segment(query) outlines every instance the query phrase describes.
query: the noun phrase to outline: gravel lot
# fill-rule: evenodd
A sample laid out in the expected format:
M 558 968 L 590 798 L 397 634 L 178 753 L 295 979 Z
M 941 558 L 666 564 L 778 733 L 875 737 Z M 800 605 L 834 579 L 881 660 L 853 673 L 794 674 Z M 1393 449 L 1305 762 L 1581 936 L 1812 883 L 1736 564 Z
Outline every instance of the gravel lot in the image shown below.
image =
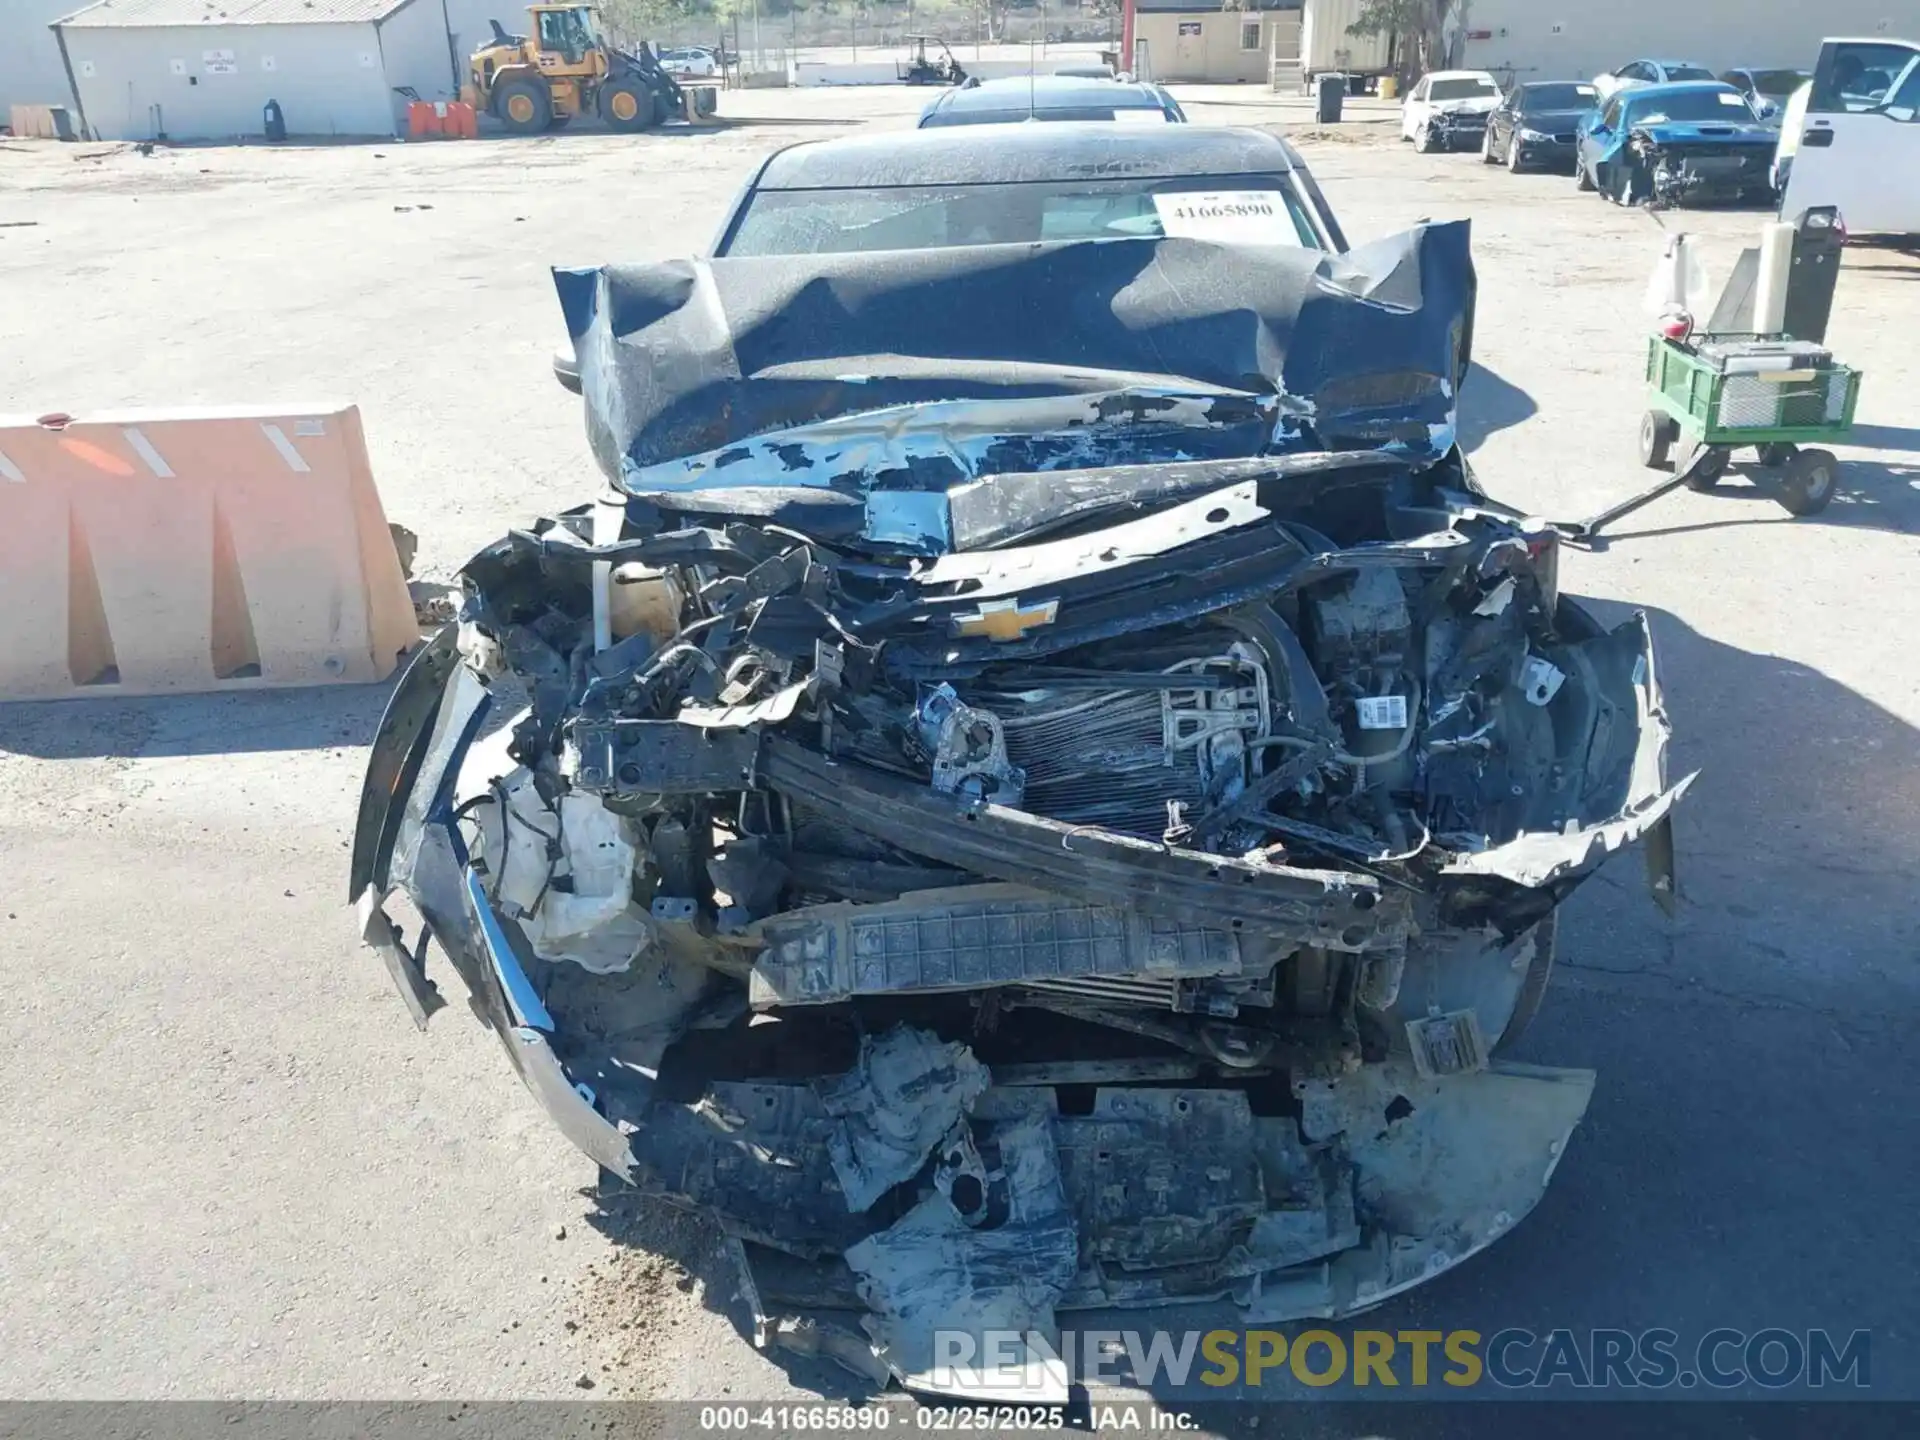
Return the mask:
M 421 1037 L 354 933 L 344 894 L 348 830 L 383 688 L 0 708 L 0 971 L 23 1043 L 0 1061 L 0 1395 L 17 1397 L 492 1398 L 598 1395 L 710 1398 L 845 1392 L 836 1371 L 775 1365 L 742 1342 L 731 1276 L 699 1225 L 626 1210 L 589 1225 L 591 1169 L 552 1129 L 457 1002 Z M 1632 604 L 1653 612 L 1679 737 L 1675 769 L 1704 772 L 1677 821 L 1685 907 L 1667 922 L 1623 862 L 1575 898 L 1562 929 L 1563 964 L 1526 1058 L 1599 1070 L 1595 1103 L 1545 1201 L 1509 1240 L 1366 1322 L 1379 1328 L 1667 1326 L 1691 1340 L 1712 1327 L 1872 1329 L 1874 1392 L 1920 1398 L 1920 1250 L 1902 1239 L 1920 1152 L 1920 1053 L 1906 1039 L 1920 998 L 1920 737 L 1920 555 L 1920 256 L 1850 250 L 1829 342 L 1868 375 L 1842 497 L 1820 518 L 1796 522 L 1754 490 L 1679 497 L 1630 521 L 1603 551 L 1568 555 L 1566 582 L 1612 618 Z M 420 570 L 442 577 L 509 524 L 587 498 L 594 485 L 574 401 L 547 372 L 561 329 L 548 266 L 673 256 L 703 247 L 753 161 L 772 147 L 865 124 L 904 125 L 926 97 L 903 90 L 728 93 L 719 131 L 449 144 L 169 150 L 0 143 L 0 392 L 15 411 L 342 398 L 360 404 L 388 514 L 421 534 Z M 1328 132 L 1252 87 L 1179 89 L 1197 123 L 1289 123 L 1353 239 L 1429 218 L 1472 217 L 1482 293 L 1463 427 L 1490 490 L 1542 514 L 1580 515 L 1643 483 L 1634 455 L 1645 325 L 1639 297 L 1666 225 L 1698 233 L 1717 276 L 1759 223 L 1754 213 L 1631 214 L 1575 192 L 1571 178 L 1483 169 L 1475 156 L 1414 156 L 1377 103 Z

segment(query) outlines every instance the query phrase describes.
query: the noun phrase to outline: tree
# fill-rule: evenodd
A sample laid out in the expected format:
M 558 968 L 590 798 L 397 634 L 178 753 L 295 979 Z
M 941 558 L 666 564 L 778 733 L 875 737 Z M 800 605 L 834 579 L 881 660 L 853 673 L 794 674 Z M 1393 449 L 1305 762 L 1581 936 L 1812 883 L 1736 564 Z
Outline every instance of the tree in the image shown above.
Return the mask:
M 1445 67 L 1442 30 L 1453 0 L 1363 0 L 1358 17 L 1347 29 L 1353 35 L 1390 35 L 1395 37 L 1397 63 L 1402 82 L 1410 82 L 1430 70 Z
M 673 0 L 601 0 L 601 17 L 611 39 L 618 43 L 630 46 L 639 41 L 655 39 L 661 30 L 684 17 L 684 7 Z

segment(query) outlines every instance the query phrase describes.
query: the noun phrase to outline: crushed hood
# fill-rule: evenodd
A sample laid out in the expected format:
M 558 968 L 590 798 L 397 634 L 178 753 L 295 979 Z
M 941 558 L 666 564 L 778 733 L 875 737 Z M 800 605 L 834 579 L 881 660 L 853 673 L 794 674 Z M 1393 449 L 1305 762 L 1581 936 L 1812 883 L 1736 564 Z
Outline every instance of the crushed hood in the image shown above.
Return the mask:
M 1344 254 L 1168 238 L 783 257 L 739 257 L 554 272 L 579 364 L 590 445 L 603 472 L 631 496 L 714 490 L 815 491 L 856 501 L 874 491 L 930 497 L 983 474 L 1085 465 L 1091 453 L 1146 462 L 1392 445 L 1437 459 L 1452 444 L 1457 375 L 1464 369 L 1476 285 L 1466 222 L 1424 226 Z M 914 512 L 916 537 L 927 500 L 892 506 Z M 884 545 L 886 523 L 867 537 Z

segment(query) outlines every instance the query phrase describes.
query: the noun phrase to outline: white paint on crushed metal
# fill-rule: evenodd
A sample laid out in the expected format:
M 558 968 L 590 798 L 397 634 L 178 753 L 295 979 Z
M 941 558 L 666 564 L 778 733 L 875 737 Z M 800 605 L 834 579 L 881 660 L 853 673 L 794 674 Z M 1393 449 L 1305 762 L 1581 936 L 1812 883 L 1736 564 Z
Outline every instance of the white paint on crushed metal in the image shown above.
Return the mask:
M 262 424 L 260 429 L 292 470 L 298 473 L 310 473 L 310 467 L 278 425 Z
M 122 435 L 156 478 L 174 478 L 175 473 L 146 437 L 142 431 L 134 427 L 125 427 Z

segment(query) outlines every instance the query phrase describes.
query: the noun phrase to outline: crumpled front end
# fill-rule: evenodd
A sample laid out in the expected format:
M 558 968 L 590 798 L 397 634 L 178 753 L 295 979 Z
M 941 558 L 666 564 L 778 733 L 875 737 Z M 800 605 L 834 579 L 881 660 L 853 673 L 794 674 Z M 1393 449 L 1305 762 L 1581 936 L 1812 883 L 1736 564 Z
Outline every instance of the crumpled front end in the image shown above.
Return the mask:
M 1006 1397 L 1003 1378 L 957 1368 L 936 1331 L 1050 1336 L 1062 1311 L 1229 1298 L 1256 1320 L 1352 1315 L 1468 1258 L 1520 1220 L 1538 1199 L 1588 1102 L 1592 1073 L 1515 1065 L 1501 1055 L 1536 1007 L 1551 962 L 1555 906 L 1619 850 L 1646 836 L 1660 899 L 1671 902 L 1667 725 L 1642 617 L 1606 632 L 1558 592 L 1553 534 L 1478 496 L 1461 462 L 1401 446 L 1228 456 L 998 470 L 993 454 L 1033 454 L 1014 438 L 928 490 L 791 456 L 800 484 L 766 466 L 718 485 L 656 486 L 510 534 L 469 562 L 460 617 L 412 662 L 383 719 L 362 798 L 351 882 L 362 925 L 421 1024 L 441 1000 L 424 969 L 431 936 L 553 1120 L 605 1173 L 716 1219 L 737 1244 L 766 1340 L 807 1348 L 926 1391 Z M 915 554 L 872 532 L 872 494 L 930 494 L 942 508 L 941 554 Z M 1064 1377 L 1040 1363 L 1027 1395 L 1063 1399 Z M 397 893 L 424 923 L 403 935 Z M 720 419 L 679 409 L 704 434 Z
M 1633 175 L 1634 195 L 1662 206 L 1735 201 L 1770 194 L 1775 138 L 1762 127 L 1649 126 L 1633 128 L 1624 141 L 1617 161 Z
M 1495 102 L 1488 100 L 1463 102 L 1435 108 L 1428 118 L 1429 129 L 1441 148 L 1452 149 L 1476 148 L 1482 144 Z
M 876 1352 L 903 1381 L 966 1389 L 934 1373 L 933 1326 L 1047 1332 L 1059 1310 L 1232 1296 L 1261 1319 L 1352 1314 L 1473 1254 L 1531 1209 L 1585 1106 L 1592 1075 L 1508 1065 L 1496 1053 L 1550 942 L 1553 906 L 1617 850 L 1664 821 L 1683 788 L 1663 784 L 1665 729 L 1644 621 L 1604 634 L 1552 590 L 1549 540 L 1452 491 L 1392 504 L 1406 467 L 1377 453 L 1328 471 L 1232 483 L 1139 521 L 915 566 L 881 567 L 773 528 L 684 526 L 592 543 L 586 516 L 506 539 L 468 567 L 465 617 L 416 658 L 393 698 L 368 778 L 353 879 L 363 927 L 421 1020 L 440 1002 L 385 903 L 403 890 L 555 1123 L 608 1173 L 711 1214 L 748 1246 L 764 1306 L 865 1311 Z M 1338 503 L 1386 508 L 1405 539 L 1333 540 Z M 480 738 L 496 694 L 511 685 L 532 702 L 511 724 Z

